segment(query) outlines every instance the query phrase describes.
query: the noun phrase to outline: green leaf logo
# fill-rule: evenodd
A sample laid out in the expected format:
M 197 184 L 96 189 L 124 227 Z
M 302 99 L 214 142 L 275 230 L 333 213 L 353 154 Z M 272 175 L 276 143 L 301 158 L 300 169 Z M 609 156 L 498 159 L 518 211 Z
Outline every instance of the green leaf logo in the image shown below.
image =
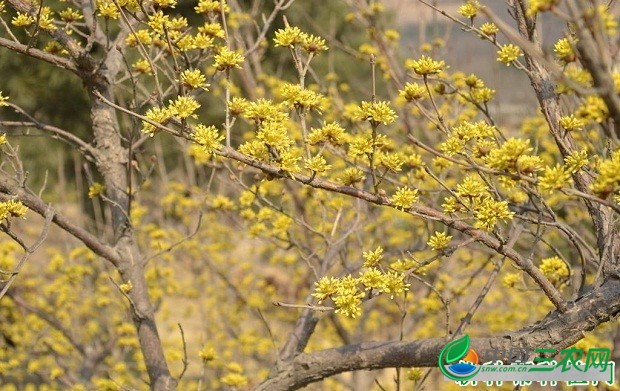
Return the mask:
M 467 373 L 460 374 L 449 370 L 448 367 L 453 364 L 458 364 L 458 362 L 466 356 L 470 349 L 470 339 L 467 333 L 464 336 L 448 343 L 440 352 L 438 359 L 439 368 L 444 375 L 451 380 L 460 381 L 465 381 L 474 377 L 480 369 L 470 364 L 472 370 Z
M 469 349 L 470 341 L 468 334 L 462 337 L 447 344 L 444 348 L 442 352 L 445 352 L 445 360 L 447 364 L 451 364 L 458 361 L 466 355 Z

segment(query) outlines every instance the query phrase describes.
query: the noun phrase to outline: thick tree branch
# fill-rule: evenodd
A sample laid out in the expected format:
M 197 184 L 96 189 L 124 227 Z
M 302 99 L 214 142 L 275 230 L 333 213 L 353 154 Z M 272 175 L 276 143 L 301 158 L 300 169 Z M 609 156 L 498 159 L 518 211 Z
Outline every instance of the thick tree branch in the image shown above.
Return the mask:
M 288 361 L 280 363 L 278 370 L 256 388 L 260 391 L 294 390 L 337 374 L 350 371 L 379 369 L 397 367 L 436 367 L 439 353 L 448 341 L 439 338 L 406 342 L 391 341 L 381 342 L 368 342 L 314 352 L 300 354 Z M 583 333 L 615 318 L 620 312 L 620 280 L 615 278 L 607 281 L 600 287 L 592 290 L 573 303 L 566 313 L 553 312 L 540 322 L 517 331 L 495 337 L 470 339 L 472 346 L 481 356 L 482 363 L 493 358 L 488 356 L 488 352 L 496 350 L 504 353 L 504 357 L 499 357 L 506 363 L 511 362 L 510 348 L 520 348 L 532 351 L 538 348 L 550 348 L 560 350 L 572 345 L 583 337 Z
M 77 69 L 75 65 L 71 60 L 42 51 L 17 42 L 0 37 L 0 46 L 4 47 L 12 51 L 26 55 L 36 59 L 41 60 L 56 66 L 73 72 L 77 74 Z
M 96 254 L 111 262 L 112 264 L 117 265 L 120 260 L 119 254 L 111 247 L 107 245 L 81 227 L 77 226 L 73 221 L 61 214 L 55 211 L 52 222 L 79 240 Z M 4 178 L 0 178 L 0 200 L 5 201 L 11 199 L 16 199 L 20 201 L 30 209 L 45 218 L 48 209 L 48 205 L 38 197 L 12 183 L 9 179 Z

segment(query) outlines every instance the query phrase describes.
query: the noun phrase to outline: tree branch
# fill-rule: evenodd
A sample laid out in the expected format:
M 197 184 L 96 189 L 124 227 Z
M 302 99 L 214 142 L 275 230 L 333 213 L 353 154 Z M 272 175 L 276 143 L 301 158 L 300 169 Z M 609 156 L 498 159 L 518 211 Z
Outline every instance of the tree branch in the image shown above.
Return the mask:
M 278 370 L 257 387 L 257 391 L 295 390 L 340 373 L 361 370 L 372 370 L 397 367 L 437 367 L 439 353 L 448 341 L 441 338 L 434 338 L 407 342 L 392 341 L 378 342 L 367 342 L 309 353 L 302 353 L 287 361 L 281 362 Z M 542 321 L 514 332 L 495 337 L 479 338 L 471 338 L 471 345 L 479 353 L 482 363 L 494 358 L 509 363 L 515 359 L 509 356 L 512 348 L 519 348 L 531 351 L 538 348 L 549 348 L 560 350 L 572 345 L 583 337 L 583 333 L 615 318 L 620 312 L 620 280 L 615 278 L 607 281 L 599 288 L 591 290 L 572 304 L 571 308 L 564 314 L 553 312 Z M 503 357 L 489 357 L 492 352 L 503 353 Z

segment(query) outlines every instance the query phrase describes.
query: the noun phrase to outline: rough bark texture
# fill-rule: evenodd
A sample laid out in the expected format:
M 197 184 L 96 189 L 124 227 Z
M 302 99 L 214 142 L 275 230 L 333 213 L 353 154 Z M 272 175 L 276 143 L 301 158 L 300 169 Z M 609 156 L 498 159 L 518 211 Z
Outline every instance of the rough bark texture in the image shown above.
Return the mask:
M 265 391 L 296 390 L 309 384 L 343 372 L 362 370 L 370 370 L 395 367 L 430 367 L 437 366 L 439 353 L 448 341 L 441 338 L 435 338 L 408 342 L 391 341 L 387 342 L 369 342 L 309 353 L 303 353 L 288 361 L 280 363 L 279 370 L 259 386 L 257 390 Z M 620 312 L 620 279 L 613 278 L 608 280 L 599 287 L 590 291 L 581 298 L 571 304 L 566 313 L 553 312 L 540 322 L 513 333 L 507 333 L 502 336 L 487 338 L 471 338 L 471 345 L 479 353 L 494 349 L 509 353 L 511 349 L 520 348 L 532 350 L 538 348 L 553 348 L 559 350 L 570 346 L 582 338 L 584 333 L 607 321 L 614 319 Z M 511 362 L 511 357 L 501 357 L 505 363 Z M 486 361 L 484 355 L 480 359 Z

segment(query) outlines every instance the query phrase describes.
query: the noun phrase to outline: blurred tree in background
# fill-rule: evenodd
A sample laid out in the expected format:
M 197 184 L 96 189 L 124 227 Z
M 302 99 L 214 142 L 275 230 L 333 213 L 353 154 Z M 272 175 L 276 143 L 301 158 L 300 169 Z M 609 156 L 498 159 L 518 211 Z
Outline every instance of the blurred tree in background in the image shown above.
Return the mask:
M 385 389 L 456 388 L 432 368 L 446 343 L 467 332 L 479 353 L 491 348 L 617 347 L 620 304 L 618 217 L 620 211 L 619 92 L 617 22 L 612 1 L 508 1 L 506 17 L 496 16 L 497 3 L 410 1 L 405 6 L 432 12 L 446 23 L 420 27 L 415 45 L 406 46 L 394 22 L 398 13 L 379 1 L 310 2 L 287 0 L 268 1 L 76 0 L 49 3 L 25 0 L 0 0 L 0 102 L 0 231 L 0 390 L 242 389 Z M 446 60 L 462 41 L 482 39 L 488 50 L 481 67 L 499 64 L 505 69 L 492 85 L 483 75 L 460 71 L 461 63 Z M 515 115 L 496 97 L 522 94 L 533 98 Z M 530 83 L 509 83 L 517 73 Z

